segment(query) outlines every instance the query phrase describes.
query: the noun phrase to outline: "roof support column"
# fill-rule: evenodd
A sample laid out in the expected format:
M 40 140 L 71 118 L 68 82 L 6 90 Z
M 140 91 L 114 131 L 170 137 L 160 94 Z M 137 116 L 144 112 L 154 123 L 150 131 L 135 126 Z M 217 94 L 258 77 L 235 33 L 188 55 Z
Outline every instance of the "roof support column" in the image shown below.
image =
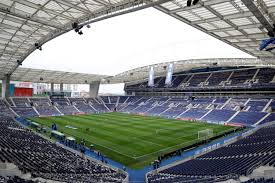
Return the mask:
M 6 75 L 2 81 L 2 98 L 8 98 L 9 96 L 10 90 L 9 92 L 10 84 L 10 75 Z
M 54 83 L 50 83 L 50 92 L 53 93 L 54 91 Z
M 63 83 L 60 83 L 60 92 L 63 92 Z
M 94 98 L 98 96 L 99 87 L 100 83 L 100 81 L 96 81 L 94 82 L 89 84 L 89 97 L 90 97 Z

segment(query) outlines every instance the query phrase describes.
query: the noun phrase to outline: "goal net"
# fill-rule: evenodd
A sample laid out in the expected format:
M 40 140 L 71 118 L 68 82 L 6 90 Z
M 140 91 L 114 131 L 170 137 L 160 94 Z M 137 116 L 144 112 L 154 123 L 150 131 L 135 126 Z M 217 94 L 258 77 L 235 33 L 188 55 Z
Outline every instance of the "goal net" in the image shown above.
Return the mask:
M 213 130 L 211 129 L 206 129 L 204 130 L 198 131 L 198 139 L 200 139 L 204 140 L 212 137 L 213 135 Z

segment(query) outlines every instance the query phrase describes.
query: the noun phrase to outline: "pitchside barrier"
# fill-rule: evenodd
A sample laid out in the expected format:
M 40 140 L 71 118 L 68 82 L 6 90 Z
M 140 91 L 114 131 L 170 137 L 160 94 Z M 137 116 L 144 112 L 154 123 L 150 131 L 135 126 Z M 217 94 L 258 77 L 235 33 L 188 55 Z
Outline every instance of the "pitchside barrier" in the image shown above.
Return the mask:
M 77 113 L 72 113 L 72 115 L 85 115 L 87 113 L 83 112 L 75 112 Z

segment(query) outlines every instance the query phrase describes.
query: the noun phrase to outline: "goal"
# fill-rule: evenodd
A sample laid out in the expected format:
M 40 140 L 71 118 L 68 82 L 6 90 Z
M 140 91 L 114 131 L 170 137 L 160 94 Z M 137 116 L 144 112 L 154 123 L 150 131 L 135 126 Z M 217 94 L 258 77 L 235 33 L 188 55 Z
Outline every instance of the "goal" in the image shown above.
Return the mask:
M 211 129 L 206 129 L 204 130 L 198 131 L 198 139 L 203 139 L 204 140 L 212 137 L 213 135 L 213 130 Z

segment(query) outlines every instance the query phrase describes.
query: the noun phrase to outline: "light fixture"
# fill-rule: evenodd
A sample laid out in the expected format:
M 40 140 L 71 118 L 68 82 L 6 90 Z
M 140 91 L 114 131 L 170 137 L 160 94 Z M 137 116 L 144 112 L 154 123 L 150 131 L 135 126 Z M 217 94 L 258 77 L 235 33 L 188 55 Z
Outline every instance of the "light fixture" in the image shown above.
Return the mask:
M 187 6 L 190 7 L 192 3 L 192 0 L 187 0 Z
M 35 43 L 35 45 L 36 49 L 40 49 L 38 50 L 42 51 L 42 46 L 38 44 L 40 43 Z
M 77 33 L 80 35 L 83 35 L 83 32 L 81 30 L 83 27 L 83 25 L 79 25 L 77 22 L 73 22 L 75 23 L 72 23 L 72 27 L 75 31 Z
M 79 35 L 83 35 L 83 34 L 82 30 L 79 30 L 78 33 Z
M 193 5 L 196 5 L 199 1 L 200 0 L 193 0 Z
M 18 60 L 17 61 L 18 65 L 21 66 L 22 66 L 22 61 Z

